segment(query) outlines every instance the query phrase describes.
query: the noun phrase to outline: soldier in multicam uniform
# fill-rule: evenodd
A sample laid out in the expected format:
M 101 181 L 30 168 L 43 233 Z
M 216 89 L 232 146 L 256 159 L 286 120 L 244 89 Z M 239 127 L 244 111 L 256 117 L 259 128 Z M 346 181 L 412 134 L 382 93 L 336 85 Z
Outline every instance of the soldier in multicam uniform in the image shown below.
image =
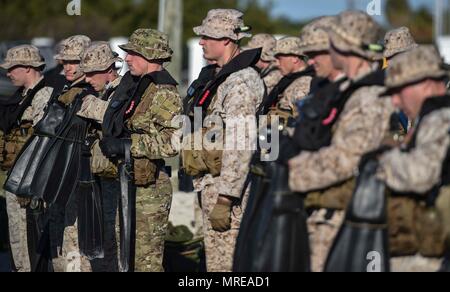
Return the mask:
M 275 86 L 276 86 L 283 76 L 275 63 L 274 51 L 275 51 L 277 41 L 276 41 L 275 37 L 269 34 L 256 34 L 252 38 L 244 49 L 253 49 L 262 48 L 262 52 L 260 60 L 255 66 L 260 70 L 260 75 L 264 82 L 266 86 L 266 93 L 269 94 Z
M 136 211 L 136 244 L 135 267 L 136 271 L 147 272 L 163 272 L 162 262 L 164 250 L 164 242 L 168 225 L 168 220 L 172 197 L 172 188 L 169 176 L 165 171 L 165 164 L 164 159 L 176 156 L 177 151 L 171 142 L 174 134 L 178 129 L 172 126 L 172 119 L 182 113 L 182 101 L 177 91 L 177 83 L 163 67 L 163 63 L 170 62 L 173 51 L 169 48 L 168 36 L 153 29 L 139 29 L 132 34 L 128 44 L 119 47 L 128 53 L 125 60 L 130 68 L 131 75 L 141 79 L 150 77 L 151 81 L 142 96 L 129 96 L 129 100 L 124 106 L 124 114 L 125 128 L 131 133 L 131 137 L 120 138 L 105 136 L 100 144 L 103 152 L 107 157 L 124 157 L 126 147 L 125 143 L 131 143 L 131 155 L 134 161 L 134 177 L 137 188 Z M 109 111 L 117 107 L 116 101 L 114 96 L 104 118 L 103 129 L 106 122 Z
M 402 147 L 395 148 L 378 156 L 380 163 L 377 176 L 394 192 L 389 201 L 389 223 L 391 263 L 391 270 L 395 272 L 433 272 L 439 269 L 444 255 L 449 250 L 449 204 L 450 194 L 448 187 L 450 180 L 448 171 L 450 139 L 450 104 L 445 79 L 447 74 L 442 68 L 442 58 L 434 46 L 420 46 L 392 59 L 387 70 L 385 83 L 388 90 L 381 95 L 391 95 L 394 106 L 402 110 L 417 122 Z
M 304 151 L 289 162 L 290 170 L 290 186 L 293 191 L 305 193 L 315 198 L 317 212 L 311 216 L 311 220 L 328 222 L 324 226 L 325 231 L 318 230 L 322 227 L 317 225 L 317 232 L 322 235 L 318 243 L 312 243 L 312 270 L 317 271 L 322 271 L 326 257 L 344 216 L 343 210 L 346 208 L 352 193 L 354 172 L 363 154 L 372 150 L 377 149 L 388 131 L 389 119 L 394 109 L 390 103 L 378 98 L 379 93 L 384 90 L 381 73 L 376 74 L 378 64 L 375 62 L 383 58 L 378 46 L 371 46 L 378 41 L 379 25 L 369 16 L 363 12 L 353 11 L 348 11 L 339 15 L 335 23 L 331 25 L 329 32 L 331 43 L 331 56 L 334 66 L 343 71 L 351 82 L 346 82 L 341 85 L 340 97 L 343 101 L 341 108 L 336 108 L 324 123 L 332 126 L 332 137 L 331 144 L 315 152 Z M 361 84 L 358 88 L 354 86 Z
M 11 48 L 8 52 L 4 63 L 0 65 L 1 68 L 8 70 L 8 76 L 14 85 L 20 87 L 14 96 L 10 99 L 6 105 L 0 104 L 1 142 L 3 150 L 1 154 L 1 183 L 2 189 L 6 176 L 6 172 L 10 169 L 25 143 L 32 134 L 33 130 L 32 128 L 42 117 L 45 108 L 52 95 L 53 88 L 48 86 L 47 81 L 42 75 L 42 71 L 45 66 L 45 62 L 37 47 L 27 45 Z M 6 193 L 8 218 L 9 222 L 10 242 L 12 254 L 16 269 L 20 272 L 27 272 L 31 270 L 30 261 L 27 244 L 27 236 L 26 209 L 29 208 L 29 202 L 19 198 L 7 192 Z
M 69 105 L 81 94 L 87 90 L 91 89 L 90 85 L 86 83 L 84 72 L 80 68 L 81 58 L 85 49 L 90 45 L 91 41 L 87 36 L 77 35 L 68 38 L 63 41 L 61 50 L 55 59 L 62 62 L 65 76 L 70 85 L 66 87 L 58 98 L 59 102 Z M 61 249 L 57 258 L 53 259 L 54 272 L 91 272 L 91 267 L 87 258 L 81 255 L 79 248 L 77 223 L 71 226 L 65 226 L 64 235 L 64 240 Z M 73 210 L 66 210 L 66 213 Z
M 239 40 L 252 35 L 246 33 L 242 12 L 231 9 L 216 9 L 209 11 L 201 26 L 194 28 L 194 32 L 202 37 L 200 44 L 203 48 L 205 58 L 215 60 L 220 69 L 212 83 L 216 88 L 215 92 L 208 89 L 199 96 L 207 96 L 210 102 L 207 106 L 201 101 L 194 106 L 202 107 L 209 117 L 217 117 L 222 119 L 225 123 L 244 119 L 249 116 L 254 117 L 264 94 L 264 84 L 258 73 L 251 67 L 259 61 L 260 49 L 239 52 Z M 216 164 L 215 171 L 206 170 L 196 175 L 194 182 L 195 188 L 200 194 L 203 213 L 207 268 L 208 272 L 228 272 L 232 270 L 234 250 L 245 205 L 248 195 L 248 191 L 244 190 L 244 182 L 249 170 L 248 166 L 252 155 L 252 150 L 228 150 L 221 152 L 214 158 L 206 158 L 206 162 Z M 232 127 L 225 127 L 225 136 L 232 137 L 234 133 Z M 224 74 L 223 78 L 216 78 Z M 246 139 L 250 140 L 247 134 Z
M 99 146 L 99 142 L 102 136 L 101 129 L 101 124 L 107 108 L 111 99 L 115 92 L 122 78 L 119 75 L 116 68 L 116 62 L 121 61 L 111 49 L 107 42 L 96 42 L 86 49 L 81 60 L 80 69 L 86 74 L 86 82 L 90 84 L 99 95 L 99 97 L 91 95 L 85 97 L 78 115 L 93 121 L 88 138 L 89 144 L 91 144 L 91 167 L 92 173 L 98 177 L 97 183 L 99 183 L 102 195 L 102 199 L 104 230 L 104 258 L 91 261 L 93 272 L 118 272 L 118 266 L 117 248 L 116 231 L 116 219 L 120 186 L 118 179 L 117 167 L 107 158 L 102 153 Z

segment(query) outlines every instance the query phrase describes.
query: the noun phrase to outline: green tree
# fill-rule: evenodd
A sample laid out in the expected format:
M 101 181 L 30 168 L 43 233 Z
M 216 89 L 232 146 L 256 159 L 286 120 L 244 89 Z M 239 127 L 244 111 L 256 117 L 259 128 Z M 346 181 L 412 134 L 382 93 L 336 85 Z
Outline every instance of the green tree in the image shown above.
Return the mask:
M 45 0 L 0 0 L 0 24 L 2 28 L 0 32 L 0 40 L 22 40 L 40 36 L 47 36 L 57 39 L 61 39 L 73 34 L 85 34 L 96 40 L 103 40 L 115 36 L 128 36 L 136 29 L 142 27 L 151 27 L 156 28 L 158 20 L 158 0 L 81 0 L 82 16 L 67 16 L 66 7 L 70 0 L 49 1 Z M 271 18 L 270 13 L 273 4 L 270 0 L 264 6 L 258 0 L 184 0 L 183 37 L 184 41 L 194 36 L 192 29 L 195 26 L 200 25 L 208 10 L 215 8 L 239 8 L 246 14 L 245 19 L 247 23 L 253 27 L 255 33 L 264 32 L 282 34 L 299 34 L 300 24 L 281 18 L 275 19 Z
M 417 42 L 422 43 L 431 43 L 433 40 L 433 18 L 429 10 L 425 7 L 420 7 L 416 10 L 413 10 L 407 0 L 388 0 L 386 4 L 386 12 L 387 18 L 391 26 L 394 27 L 406 26 L 410 29 Z

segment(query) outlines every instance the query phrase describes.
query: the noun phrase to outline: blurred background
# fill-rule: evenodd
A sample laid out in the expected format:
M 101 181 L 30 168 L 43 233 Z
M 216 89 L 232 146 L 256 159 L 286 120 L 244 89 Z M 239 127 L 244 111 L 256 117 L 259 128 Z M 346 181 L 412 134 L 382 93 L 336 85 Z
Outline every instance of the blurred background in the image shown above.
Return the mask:
M 80 0 L 76 1 L 66 0 L 53 1 L 41 0 L 0 0 L 0 59 L 4 58 L 7 49 L 18 44 L 31 43 L 42 49 L 48 63 L 47 70 L 55 66 L 52 56 L 59 41 L 74 34 L 86 34 L 94 40 L 110 40 L 114 48 L 126 41 L 128 37 L 135 29 L 145 27 L 158 28 L 170 34 L 175 56 L 169 70 L 181 83 L 183 88 L 194 78 L 204 64 L 198 44 L 192 31 L 193 27 L 200 24 L 209 9 L 221 7 L 226 8 L 238 8 L 244 12 L 246 22 L 253 27 L 253 33 L 270 33 L 278 35 L 298 35 L 302 26 L 313 18 L 324 15 L 336 14 L 346 9 L 358 9 L 367 11 L 371 5 L 376 18 L 387 30 L 394 27 L 408 26 L 419 43 L 446 42 L 444 36 L 450 32 L 450 0 L 274 0 Z M 0 74 L 0 97 L 10 95 L 14 88 L 10 86 L 3 70 Z M 80 15 L 69 16 L 67 10 L 71 4 L 78 5 Z

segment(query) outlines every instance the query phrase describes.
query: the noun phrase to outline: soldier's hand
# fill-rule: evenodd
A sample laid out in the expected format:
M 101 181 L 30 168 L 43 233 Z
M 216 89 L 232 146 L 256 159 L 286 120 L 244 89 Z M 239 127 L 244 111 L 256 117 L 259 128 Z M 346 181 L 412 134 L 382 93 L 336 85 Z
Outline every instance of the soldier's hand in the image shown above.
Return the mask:
M 17 197 L 17 201 L 18 203 L 22 209 L 26 209 L 30 204 L 31 203 L 31 199 L 29 198 L 25 198 Z
M 231 218 L 232 204 L 231 200 L 226 199 L 222 197 L 219 197 L 218 201 L 210 215 L 210 220 L 213 230 L 220 232 L 225 232 L 231 229 Z
M 130 140 L 110 137 L 108 137 L 101 140 L 99 145 L 104 155 L 108 158 L 121 158 L 125 156 L 125 144 Z

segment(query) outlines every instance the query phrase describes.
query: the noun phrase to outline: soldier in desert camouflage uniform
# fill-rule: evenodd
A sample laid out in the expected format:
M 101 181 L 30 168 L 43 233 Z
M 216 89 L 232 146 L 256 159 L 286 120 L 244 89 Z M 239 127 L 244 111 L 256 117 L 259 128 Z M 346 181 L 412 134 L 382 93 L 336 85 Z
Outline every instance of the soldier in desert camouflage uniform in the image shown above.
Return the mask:
M 100 186 L 102 197 L 104 232 L 104 258 L 91 261 L 93 272 L 118 272 L 118 267 L 116 229 L 116 219 L 120 186 L 118 179 L 117 167 L 107 158 L 102 153 L 100 149 L 99 144 L 102 134 L 100 129 L 103 118 L 110 101 L 116 90 L 121 80 L 116 68 L 116 62 L 121 61 L 113 52 L 107 42 L 96 42 L 86 49 L 81 60 L 80 67 L 82 71 L 86 74 L 86 81 L 91 84 L 95 91 L 99 93 L 99 97 L 91 95 L 87 96 L 84 100 L 78 115 L 93 121 L 88 137 L 89 143 L 92 143 L 91 150 L 91 167 L 92 173 L 98 177 L 97 182 Z
M 168 36 L 153 29 L 139 29 L 132 34 L 129 43 L 120 47 L 128 53 L 125 59 L 130 69 L 131 75 L 141 79 L 147 76 L 152 79 L 142 96 L 129 96 L 131 102 L 127 106 L 124 117 L 126 129 L 131 133 L 131 137 L 124 139 L 109 137 L 104 137 L 100 144 L 103 152 L 107 157 L 124 157 L 125 147 L 124 143 L 131 142 L 131 155 L 134 161 L 134 177 L 137 188 L 136 211 L 136 244 L 135 267 L 136 271 L 145 272 L 163 272 L 162 262 L 164 250 L 164 242 L 168 225 L 168 220 L 172 197 L 172 188 L 169 176 L 165 171 L 165 158 L 169 158 L 177 155 L 177 149 L 172 145 L 171 141 L 176 130 L 172 125 L 172 119 L 182 113 L 182 101 L 177 91 L 177 83 L 163 67 L 163 63 L 170 62 L 173 51 L 169 48 Z M 114 106 L 115 98 L 114 96 L 107 111 Z
M 311 99 L 324 99 L 332 97 L 339 93 L 339 87 L 346 79 L 342 71 L 336 68 L 332 61 L 330 53 L 330 43 L 327 31 L 330 27 L 338 18 L 334 16 L 327 16 L 315 20 L 303 28 L 301 33 L 302 45 L 302 49 L 309 59 L 308 64 L 314 67 L 317 77 L 324 78 L 317 84 L 315 89 L 312 88 Z M 309 235 L 311 255 L 312 271 L 321 271 L 324 259 L 330 246 L 329 234 L 338 227 L 339 222 L 335 220 L 327 218 L 323 215 L 327 211 L 323 209 L 317 209 L 317 206 L 310 206 L 309 200 L 305 200 L 305 207 L 312 213 L 307 222 Z
M 2 189 L 7 170 L 11 168 L 17 156 L 28 139 L 32 134 L 32 128 L 42 117 L 45 108 L 53 92 L 53 88 L 48 85 L 42 74 L 45 63 L 37 47 L 28 45 L 24 45 L 9 49 L 4 63 L 0 65 L 4 69 L 8 70 L 8 76 L 14 85 L 20 87 L 15 96 L 12 97 L 7 105 L 0 105 L 1 118 L 2 129 L 0 130 L 2 147 L 4 150 L 1 154 L 1 163 Z M 27 244 L 26 208 L 29 208 L 29 202 L 19 198 L 10 193 L 6 192 L 8 217 L 9 221 L 10 243 L 13 257 L 17 271 L 24 272 L 30 271 L 30 261 Z
M 234 121 L 244 120 L 248 117 L 254 117 L 264 94 L 264 84 L 257 71 L 251 67 L 259 61 L 260 49 L 243 51 L 239 51 L 239 40 L 250 36 L 245 28 L 243 14 L 239 11 L 231 9 L 215 9 L 210 11 L 200 27 L 194 27 L 194 32 L 202 38 L 199 44 L 203 47 L 205 59 L 215 60 L 219 68 L 217 75 L 226 74 L 224 79 L 215 79 L 211 82 L 217 86 L 214 92 L 207 90 L 199 95 L 208 97 L 209 105 L 202 104 L 203 99 L 193 106 L 200 108 L 210 117 L 217 117 L 229 125 Z M 200 192 L 203 214 L 207 267 L 208 272 L 228 272 L 232 270 L 234 250 L 246 201 L 248 196 L 248 191 L 243 190 L 245 179 L 249 171 L 249 164 L 252 154 L 252 150 L 227 150 L 218 152 L 214 157 L 208 156 L 208 151 L 202 149 L 203 162 L 214 165 L 214 170 L 208 168 L 201 171 L 195 175 L 194 184 L 196 191 Z M 230 137 L 234 136 L 234 129 L 228 125 L 225 129 L 225 136 Z M 184 162 L 184 166 L 189 170 L 189 166 Z M 248 132 L 245 138 L 249 140 Z
M 277 60 L 277 64 L 283 77 L 292 79 L 290 85 L 280 92 L 274 90 L 271 94 L 279 94 L 279 100 L 269 112 L 272 113 L 277 114 L 281 112 L 288 112 L 291 116 L 296 117 L 298 113 L 296 103 L 309 94 L 310 90 L 311 82 L 315 73 L 313 68 L 309 67 L 306 60 L 306 56 L 301 49 L 302 45 L 301 39 L 296 37 L 286 37 L 276 42 L 275 57 Z
M 347 11 L 338 16 L 336 23 L 331 25 L 329 32 L 331 43 L 330 51 L 334 66 L 343 71 L 351 82 L 342 83 L 340 96 L 348 98 L 341 110 L 337 109 L 327 122 L 333 125 L 332 132 L 333 134 L 331 144 L 316 152 L 304 151 L 289 162 L 290 170 L 290 186 L 292 190 L 308 194 L 308 199 L 319 211 L 312 220 L 326 220 L 326 232 L 319 232 L 323 237 L 319 245 L 312 244 L 313 261 L 312 266 L 314 271 L 322 271 L 327 254 L 344 216 L 343 211 L 346 207 L 353 190 L 352 180 L 360 159 L 364 153 L 377 149 L 388 131 L 389 118 L 393 111 L 393 107 L 390 103 L 378 98 L 379 93 L 383 91 L 382 81 L 377 85 L 364 85 L 352 91 L 353 85 L 377 70 L 377 61 L 382 58 L 382 53 L 376 45 L 374 50 L 371 45 L 377 43 L 380 26 L 367 14 L 355 11 Z
M 274 56 L 277 41 L 276 41 L 275 37 L 269 34 L 255 34 L 244 49 L 253 49 L 262 48 L 262 52 L 260 60 L 256 65 L 260 70 L 260 75 L 264 82 L 266 86 L 266 94 L 269 94 L 282 77 L 281 73 L 276 65 L 276 60 Z
M 334 67 L 331 58 L 329 51 L 330 47 L 329 37 L 326 30 L 336 21 L 336 16 L 326 16 L 315 20 L 304 27 L 300 35 L 302 47 L 301 48 L 303 52 L 308 58 L 308 65 L 313 66 L 317 77 L 325 79 L 325 82 L 321 82 L 315 86 L 321 87 L 325 87 L 328 83 L 337 81 L 343 77 L 344 75 L 341 70 Z
M 385 48 L 384 55 L 384 63 L 383 67 L 387 68 L 390 60 L 397 55 L 415 48 L 418 46 L 410 32 L 407 27 L 401 27 L 387 32 L 384 39 L 384 44 Z
M 76 35 L 68 38 L 63 41 L 61 50 L 55 57 L 55 59 L 62 62 L 64 69 L 64 74 L 70 85 L 66 87 L 58 98 L 62 104 L 69 105 L 76 99 L 78 95 L 91 88 L 86 82 L 84 73 L 80 68 L 81 58 L 85 49 L 90 45 L 91 41 L 87 36 L 81 35 Z M 87 258 L 81 255 L 78 240 L 78 230 L 77 223 L 71 226 L 65 226 L 64 235 L 64 240 L 58 258 L 53 259 L 53 264 L 55 272 L 91 272 L 91 267 Z M 74 211 L 66 209 L 66 214 Z
M 384 39 L 384 45 L 385 47 L 383 63 L 383 69 L 387 69 L 389 65 L 390 60 L 394 57 L 417 47 L 418 46 L 408 28 L 404 27 L 401 27 L 387 32 Z M 393 115 L 393 118 L 398 119 L 397 133 L 394 137 L 394 143 L 401 143 L 401 140 L 403 140 L 406 133 L 412 126 L 412 120 L 407 117 L 403 112 L 399 111 Z
M 403 146 L 384 153 L 379 158 L 380 164 L 377 176 L 391 189 L 395 196 L 391 196 L 389 204 L 389 221 L 391 268 L 395 272 L 433 272 L 439 269 L 444 255 L 449 249 L 449 195 L 448 186 L 450 182 L 448 173 L 450 137 L 450 104 L 445 81 L 446 73 L 442 68 L 442 59 L 434 46 L 420 46 L 393 58 L 387 70 L 386 79 L 387 92 L 381 95 L 391 95 L 394 106 L 402 110 L 417 122 L 409 134 Z

